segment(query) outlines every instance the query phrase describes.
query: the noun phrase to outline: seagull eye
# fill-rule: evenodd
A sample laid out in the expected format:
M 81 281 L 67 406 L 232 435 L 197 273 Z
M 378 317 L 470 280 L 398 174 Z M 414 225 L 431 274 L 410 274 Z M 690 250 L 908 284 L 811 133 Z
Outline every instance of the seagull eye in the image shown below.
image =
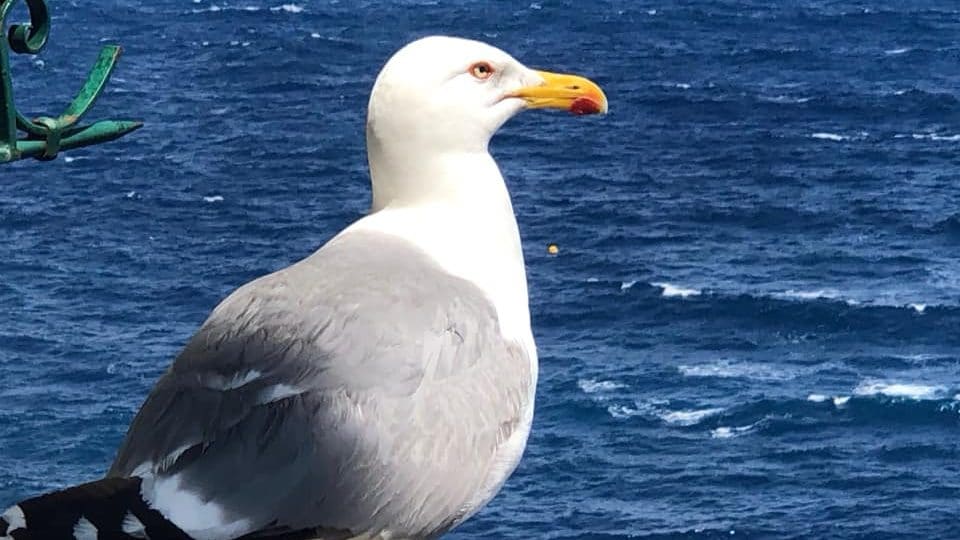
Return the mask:
M 478 62 L 472 65 L 471 65 L 468 71 L 475 79 L 484 80 L 490 78 L 493 74 L 495 70 L 488 62 Z

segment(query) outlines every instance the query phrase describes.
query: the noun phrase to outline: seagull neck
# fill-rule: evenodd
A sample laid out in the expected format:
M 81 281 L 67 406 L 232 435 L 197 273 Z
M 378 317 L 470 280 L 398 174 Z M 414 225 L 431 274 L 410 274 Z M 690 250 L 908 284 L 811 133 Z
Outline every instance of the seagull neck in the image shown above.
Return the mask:
M 415 244 L 448 272 L 476 284 L 496 306 L 503 333 L 521 341 L 532 350 L 526 277 L 519 232 L 508 191 L 496 163 L 487 152 L 454 155 L 448 154 L 414 165 L 415 156 L 409 156 L 403 167 L 386 168 L 375 166 L 371 159 L 371 171 L 374 187 L 374 202 L 371 214 L 356 224 L 359 228 L 376 230 L 399 236 Z
M 414 152 L 377 153 L 371 156 L 370 163 L 373 197 L 371 212 L 376 212 L 387 207 L 396 208 L 429 205 L 465 206 L 470 207 L 492 205 L 479 210 L 488 212 L 509 203 L 509 196 L 496 163 L 487 151 L 473 152 L 448 152 L 427 157 L 418 155 Z M 512 217 L 512 208 L 508 208 Z

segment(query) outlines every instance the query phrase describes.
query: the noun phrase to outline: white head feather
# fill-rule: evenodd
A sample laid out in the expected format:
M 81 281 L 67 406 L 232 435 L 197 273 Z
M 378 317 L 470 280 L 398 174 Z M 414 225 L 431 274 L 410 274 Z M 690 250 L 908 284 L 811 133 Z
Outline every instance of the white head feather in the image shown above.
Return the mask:
M 506 121 L 524 108 L 524 100 L 506 96 L 522 87 L 542 84 L 543 80 L 536 71 L 527 68 L 503 51 L 484 43 L 445 36 L 434 36 L 418 40 L 402 48 L 385 65 L 376 80 L 369 101 L 367 125 L 367 142 L 373 192 L 373 210 L 392 204 L 417 200 L 444 187 L 437 184 L 448 180 L 459 183 L 464 179 L 430 175 L 423 169 L 430 161 L 458 154 L 486 154 L 491 137 Z M 470 69 L 481 64 L 487 64 L 494 71 L 488 78 L 479 78 Z

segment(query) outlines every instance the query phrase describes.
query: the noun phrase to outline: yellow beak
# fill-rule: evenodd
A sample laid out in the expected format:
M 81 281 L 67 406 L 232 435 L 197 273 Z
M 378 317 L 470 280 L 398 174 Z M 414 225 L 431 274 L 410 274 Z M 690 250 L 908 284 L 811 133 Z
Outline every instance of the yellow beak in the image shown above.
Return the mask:
M 542 71 L 536 71 L 544 80 L 543 85 L 524 87 L 512 93 L 507 97 L 516 97 L 525 100 L 529 108 L 554 108 L 568 110 L 575 114 L 602 114 L 608 112 L 608 103 L 605 95 L 597 84 L 583 77 L 569 74 L 560 74 Z

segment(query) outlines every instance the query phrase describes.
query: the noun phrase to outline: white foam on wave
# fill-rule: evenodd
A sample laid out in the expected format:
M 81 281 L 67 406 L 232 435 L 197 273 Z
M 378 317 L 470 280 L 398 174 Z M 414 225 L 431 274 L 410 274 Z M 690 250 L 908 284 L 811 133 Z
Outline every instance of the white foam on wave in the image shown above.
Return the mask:
M 783 95 L 769 96 L 761 95 L 759 100 L 766 102 L 780 104 L 802 104 L 811 101 L 813 97 L 798 97 Z
M 608 412 L 614 419 L 627 419 L 644 413 L 639 408 L 632 408 L 626 405 L 611 405 L 606 408 Z
M 884 382 L 886 381 L 867 380 L 862 382 L 854 389 L 853 394 L 861 396 L 872 396 L 881 395 L 889 397 L 902 398 L 906 398 L 916 400 L 925 400 L 941 398 L 946 391 L 945 387 L 938 385 L 928 385 L 916 383 Z
M 821 288 L 808 290 L 788 289 L 788 290 L 769 293 L 771 297 L 783 300 L 798 301 L 823 300 L 830 300 L 841 301 L 850 306 L 868 306 L 891 307 L 909 309 L 921 314 L 933 304 L 922 302 L 909 302 L 895 294 L 883 294 L 877 295 L 876 291 L 860 291 L 846 292 L 831 288 Z
M 624 384 L 608 380 L 586 379 L 580 379 L 577 384 L 581 390 L 588 394 L 593 394 L 601 392 L 606 392 L 627 387 Z
M 822 394 L 813 393 L 807 396 L 807 400 L 816 403 L 821 403 L 831 401 L 837 408 L 845 406 L 851 397 L 848 396 L 836 396 L 832 397 Z
M 271 7 L 271 11 L 282 11 L 290 13 L 300 13 L 304 11 L 304 7 L 297 4 L 283 4 L 279 6 Z
M 607 405 L 606 409 L 609 415 L 616 419 L 624 419 L 641 416 L 651 419 L 655 419 L 667 425 L 685 427 L 697 425 L 706 419 L 717 415 L 723 412 L 723 408 L 684 409 L 674 410 L 667 408 L 669 400 L 651 399 L 641 401 L 637 400 L 630 404 L 619 403 Z M 597 401 L 604 401 L 602 395 Z
M 690 426 L 695 425 L 707 418 L 721 413 L 725 409 L 719 408 L 706 408 L 708 409 L 689 410 L 665 411 L 658 415 L 663 421 L 669 424 L 684 426 Z
M 223 11 L 235 11 L 258 12 L 263 8 L 257 6 L 253 6 L 249 5 L 245 6 L 222 6 L 214 4 L 203 8 L 191 9 L 191 14 L 211 13 L 215 13 Z M 193 2 L 197 4 L 201 2 Z
M 652 282 L 651 285 L 662 289 L 662 297 L 678 297 L 685 298 L 702 294 L 702 290 L 681 287 L 665 282 Z
M 914 133 L 910 134 L 897 134 L 893 137 L 898 139 L 911 138 L 915 140 L 927 140 L 939 142 L 960 142 L 960 134 L 945 135 L 933 133 Z
M 827 140 L 837 142 L 849 140 L 849 137 L 833 133 L 825 132 L 817 132 L 810 135 L 812 139 Z
M 773 296 L 778 298 L 787 299 L 814 300 L 812 299 L 836 299 L 840 297 L 840 293 L 833 289 L 820 289 L 808 291 L 790 289 L 782 292 L 774 293 Z
M 218 195 L 215 195 L 211 196 L 204 196 L 203 199 L 204 201 L 210 203 L 217 202 L 221 202 L 225 199 L 222 196 Z
M 931 353 L 910 353 L 906 354 L 896 354 L 890 355 L 895 358 L 913 363 L 924 364 L 929 362 L 952 361 L 956 358 L 950 355 L 946 355 Z
M 620 289 L 621 291 L 625 291 L 633 287 L 637 282 L 637 280 L 632 280 L 630 281 L 625 281 L 621 283 Z
M 891 49 L 883 51 L 885 55 L 899 55 L 903 54 L 912 50 L 911 48 L 907 47 L 903 47 L 899 48 Z
M 757 423 L 744 426 L 721 426 L 711 430 L 711 438 L 722 439 L 731 438 L 746 434 L 756 429 Z
M 713 363 L 690 365 L 680 365 L 676 367 L 683 376 L 694 377 L 741 378 L 764 381 L 770 381 L 789 380 L 795 378 L 797 374 L 792 371 L 777 369 L 769 365 L 743 362 L 732 362 L 728 360 L 721 360 Z

